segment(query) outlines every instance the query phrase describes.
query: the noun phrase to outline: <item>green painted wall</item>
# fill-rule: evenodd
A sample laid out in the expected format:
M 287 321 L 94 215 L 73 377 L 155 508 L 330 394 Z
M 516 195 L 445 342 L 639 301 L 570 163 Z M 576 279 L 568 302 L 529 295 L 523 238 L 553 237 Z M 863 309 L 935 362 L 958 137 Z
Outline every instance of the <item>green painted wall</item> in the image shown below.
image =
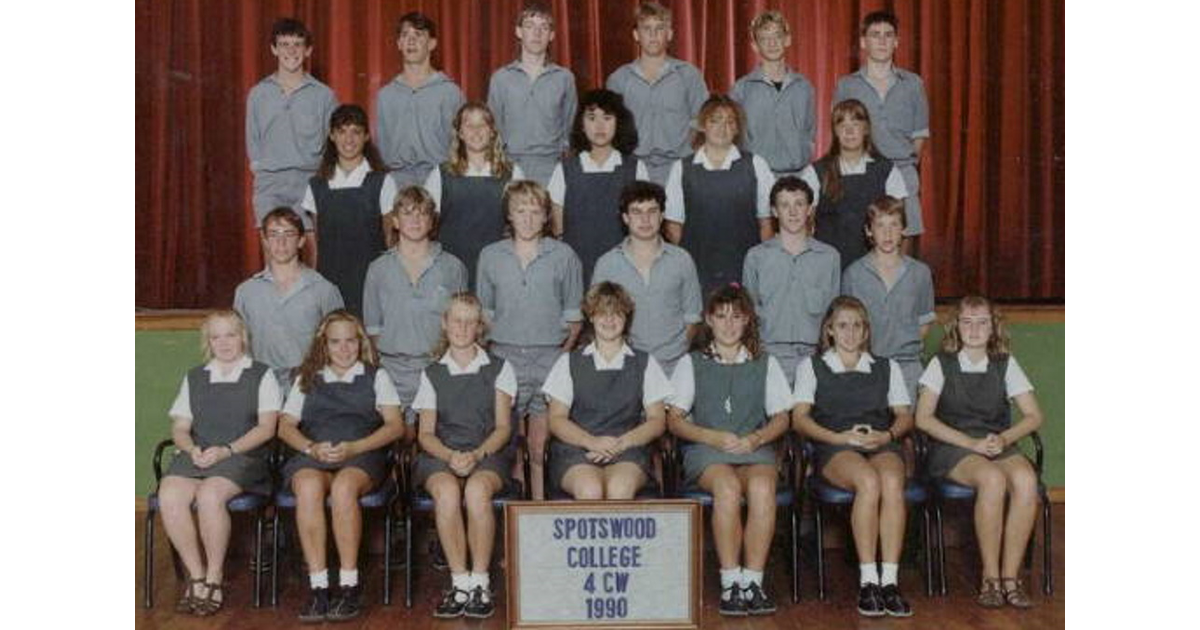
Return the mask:
M 151 466 L 153 447 L 158 441 L 170 437 L 170 421 L 166 414 L 177 392 L 181 379 L 188 368 L 199 363 L 201 359 L 198 333 L 194 331 L 138 331 L 135 336 L 136 377 L 135 394 L 136 427 L 135 486 L 136 496 L 143 496 L 153 488 L 153 474 Z M 1015 352 L 1034 385 L 1046 419 L 1042 432 L 1046 448 L 1046 483 L 1052 487 L 1065 486 L 1065 379 L 1064 372 L 1065 324 L 1021 324 L 1010 327 Z M 931 351 L 936 349 L 941 337 L 940 329 L 930 335 L 927 346 Z

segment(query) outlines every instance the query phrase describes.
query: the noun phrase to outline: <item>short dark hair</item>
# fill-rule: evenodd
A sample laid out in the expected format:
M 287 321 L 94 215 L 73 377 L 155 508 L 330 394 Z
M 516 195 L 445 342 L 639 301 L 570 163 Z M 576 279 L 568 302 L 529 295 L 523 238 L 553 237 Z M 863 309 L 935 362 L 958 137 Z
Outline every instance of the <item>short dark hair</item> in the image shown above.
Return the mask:
M 665 211 L 666 194 L 662 186 L 656 183 L 640 180 L 635 180 L 624 187 L 620 196 L 620 210 L 622 214 L 627 214 L 631 205 L 635 203 L 654 200 L 658 203 L 661 211 Z
M 814 192 L 807 182 L 793 175 L 788 175 L 778 179 L 772 187 L 769 196 L 769 201 L 771 206 L 775 206 L 777 200 L 777 196 L 780 192 L 787 191 L 791 192 L 800 191 L 804 193 L 808 204 L 812 204 L 814 197 Z
M 598 109 L 616 118 L 616 125 L 612 146 L 620 153 L 631 154 L 638 144 L 638 135 L 636 125 L 632 114 L 624 104 L 622 95 L 607 89 L 600 88 L 585 92 L 580 100 L 570 136 L 571 149 L 577 153 L 590 150 L 591 146 L 584 130 L 584 118 L 589 110 Z
M 414 29 L 427 32 L 430 38 L 437 38 L 436 26 L 435 22 L 429 17 L 419 11 L 412 11 L 401 16 L 397 24 L 396 32 L 396 36 L 399 37 L 403 29 L 405 24 L 410 24 Z
M 287 223 L 297 230 L 302 237 L 305 233 L 305 226 L 300 216 L 293 208 L 285 206 L 281 206 L 275 208 L 265 215 L 260 224 L 260 229 L 265 232 L 269 224 L 274 221 L 279 221 Z
M 284 36 L 294 36 L 302 38 L 306 46 L 312 46 L 312 35 L 303 22 L 295 18 L 285 17 L 276 20 L 273 25 L 271 34 L 270 45 L 274 46 L 277 42 L 278 38 Z
M 891 25 L 896 32 L 899 33 L 899 22 L 896 16 L 892 12 L 884 10 L 878 10 L 867 14 L 862 21 L 861 30 L 861 34 L 865 35 L 870 27 L 879 23 L 885 23 Z

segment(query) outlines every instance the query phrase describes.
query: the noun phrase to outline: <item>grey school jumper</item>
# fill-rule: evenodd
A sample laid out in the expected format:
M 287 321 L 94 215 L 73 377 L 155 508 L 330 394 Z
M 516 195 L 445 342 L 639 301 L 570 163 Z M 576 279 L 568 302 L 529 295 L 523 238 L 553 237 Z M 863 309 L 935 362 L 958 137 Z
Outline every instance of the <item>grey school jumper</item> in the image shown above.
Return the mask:
M 733 162 L 728 170 L 706 170 L 702 164 L 694 163 L 692 154 L 681 160 L 683 198 L 687 213 L 680 245 L 690 253 L 695 261 L 702 290 L 706 293 L 719 286 L 740 281 L 746 252 L 760 241 L 760 235 L 756 208 L 757 196 L 757 178 L 753 166 L 753 154 L 743 150 L 739 159 Z
M 579 257 L 583 268 L 585 286 L 589 286 L 593 269 L 599 257 L 620 243 L 624 237 L 624 231 L 619 204 L 621 191 L 628 184 L 635 180 L 637 160 L 629 155 L 623 155 L 621 164 L 612 172 L 584 172 L 577 155 L 562 161 L 565 186 L 563 217 L 563 241 L 570 245 Z
M 484 246 L 504 238 L 505 214 L 502 206 L 503 192 L 508 180 L 492 176 L 480 177 L 454 175 L 445 164 L 439 167 L 442 180 L 442 197 L 439 203 L 439 224 L 438 237 L 446 251 L 454 255 L 463 262 L 467 270 L 467 277 L 471 290 L 475 291 L 476 267 L 479 255 Z
M 365 366 L 364 372 L 356 376 L 352 383 L 326 382 L 320 372 L 315 376 L 311 391 L 305 393 L 299 428 L 306 437 L 316 442 L 328 441 L 335 444 L 366 437 L 382 426 L 383 420 L 377 409 L 374 384 L 378 367 Z M 282 471 L 286 486 L 290 487 L 291 476 L 305 467 L 334 472 L 353 465 L 367 473 L 375 486 L 387 475 L 386 446 L 356 456 L 348 460 L 333 464 L 320 462 L 307 455 L 298 452 L 288 460 Z
M 733 433 L 740 437 L 746 435 L 767 423 L 764 398 L 768 363 L 766 355 L 740 364 L 722 364 L 700 352 L 692 351 L 691 356 L 693 364 L 696 395 L 691 412 L 692 419 L 698 426 Z M 738 465 L 775 464 L 775 448 L 773 444 L 767 444 L 748 454 L 731 454 L 702 443 L 687 442 L 682 445 L 685 484 L 694 487 L 706 468 L 712 464 L 723 463 Z
M 866 374 L 852 370 L 839 373 L 833 372 L 820 355 L 812 357 L 811 362 L 817 383 L 812 410 L 812 417 L 817 424 L 832 431 L 841 432 L 851 429 L 855 424 L 870 424 L 875 431 L 885 431 L 891 426 L 893 419 L 888 400 L 890 380 L 890 362 L 886 359 L 875 360 L 871 365 L 871 372 Z M 866 455 L 883 452 L 901 452 L 900 445 L 893 441 L 873 451 L 860 450 L 853 446 L 829 444 L 815 441 L 818 473 L 822 470 L 832 456 L 843 450 L 853 450 Z
M 939 361 L 945 380 L 939 397 L 935 415 L 941 422 L 973 438 L 982 438 L 991 433 L 1000 433 L 1011 426 L 1011 408 L 1006 392 L 1005 376 L 1009 361 L 1008 354 L 990 358 L 986 373 L 967 373 L 962 371 L 958 358 L 955 354 L 942 352 L 932 360 Z M 931 439 L 927 473 L 932 477 L 946 477 L 960 460 L 974 452 L 955 445 Z M 1013 443 L 992 460 L 997 460 L 1022 454 Z
M 833 199 L 826 190 L 822 189 L 815 216 L 815 238 L 833 246 L 839 252 L 843 269 L 868 252 L 864 228 L 868 205 L 886 193 L 886 181 L 892 169 L 892 163 L 886 159 L 879 158 L 867 161 L 865 174 L 840 174 L 841 195 L 837 200 Z M 824 181 L 827 168 L 839 168 L 835 160 L 823 158 L 813 164 L 819 180 Z

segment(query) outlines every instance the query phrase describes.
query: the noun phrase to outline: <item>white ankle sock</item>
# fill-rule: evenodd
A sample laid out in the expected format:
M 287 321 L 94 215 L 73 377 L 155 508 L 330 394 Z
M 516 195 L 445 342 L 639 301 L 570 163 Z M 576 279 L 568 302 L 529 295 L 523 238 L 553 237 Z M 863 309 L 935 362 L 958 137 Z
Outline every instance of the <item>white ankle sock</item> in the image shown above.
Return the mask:
M 314 589 L 321 588 L 328 588 L 329 584 L 328 569 L 315 572 L 309 574 L 310 583 L 310 587 Z
M 898 580 L 898 563 L 889 563 L 885 562 L 881 564 L 881 571 L 880 584 L 884 586 L 897 584 Z
M 720 582 L 722 590 L 730 588 L 735 584 L 740 583 L 742 571 L 741 566 L 729 569 L 720 569 Z
M 873 584 L 879 584 L 880 580 L 876 563 L 873 562 L 869 563 L 864 563 L 860 564 L 860 585 Z
M 757 584 L 761 587 L 763 579 L 763 571 L 755 571 L 743 568 L 741 578 L 739 581 L 739 585 L 744 588 L 748 588 L 752 584 Z
M 465 601 L 468 596 L 464 594 L 469 592 L 473 586 L 470 572 L 465 572 L 458 574 L 451 574 L 452 583 L 452 587 L 462 592 L 456 594 L 458 601 Z
M 339 585 L 342 587 L 350 587 L 357 586 L 358 582 L 358 569 L 341 569 L 339 572 Z
M 471 584 L 472 588 L 476 586 L 482 587 L 484 591 L 488 591 L 490 587 L 490 579 L 489 574 L 485 572 L 481 573 L 475 572 L 470 572 L 471 580 Z

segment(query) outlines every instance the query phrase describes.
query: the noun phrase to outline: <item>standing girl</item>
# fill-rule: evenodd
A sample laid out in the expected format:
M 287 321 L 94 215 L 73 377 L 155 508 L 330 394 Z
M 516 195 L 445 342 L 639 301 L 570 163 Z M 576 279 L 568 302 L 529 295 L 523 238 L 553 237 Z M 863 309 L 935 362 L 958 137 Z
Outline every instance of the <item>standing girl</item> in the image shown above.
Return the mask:
M 453 119 L 454 136 L 451 142 L 449 160 L 429 173 L 424 186 L 432 198 L 439 215 L 441 241 L 446 250 L 458 257 L 466 266 L 469 281 L 473 286 L 476 276 L 476 264 L 481 250 L 487 244 L 503 238 L 505 221 L 502 200 L 506 184 L 510 181 L 524 179 L 522 171 L 507 158 L 492 112 L 481 102 L 468 102 L 460 107 Z
M 799 365 L 794 393 L 795 407 L 793 413 L 795 430 L 815 442 L 816 459 L 814 470 L 834 485 L 855 492 L 851 522 L 860 564 L 860 587 L 857 610 L 864 616 L 910 616 L 913 611 L 898 589 L 898 565 L 902 550 L 906 520 L 904 493 L 906 474 L 899 440 L 914 426 L 908 394 L 900 368 L 895 361 L 870 355 L 871 325 L 864 305 L 853 297 L 843 296 L 833 299 L 821 325 L 820 357 L 806 357 Z M 876 553 L 882 547 L 882 576 L 877 569 Z
M 274 436 L 280 397 L 277 381 L 268 366 L 247 357 L 248 341 L 245 325 L 237 312 L 225 310 L 208 314 L 201 327 L 202 350 L 207 364 L 190 369 L 170 410 L 173 442 L 179 451 L 159 486 L 158 495 L 164 528 L 188 572 L 188 584 L 175 610 L 204 616 L 216 613 L 223 605 L 223 564 L 232 526 L 226 503 L 242 491 L 269 493 L 269 477 L 265 444 Z M 194 502 L 199 524 L 199 540 L 191 509 Z
M 669 429 L 682 440 L 684 483 L 713 494 L 712 529 L 720 567 L 721 591 L 719 610 L 723 615 L 771 614 L 776 605 L 763 586 L 763 574 L 775 526 L 777 472 L 774 442 L 789 429 L 787 412 L 792 406 L 791 392 L 778 361 L 763 352 L 758 335 L 758 322 L 751 298 L 743 288 L 732 285 L 719 288 L 708 298 L 703 325 L 692 344 L 693 351 L 678 362 L 671 380 L 675 393 L 669 418 Z M 744 497 L 748 514 L 743 528 L 741 505 Z
M 588 289 L 583 305 L 593 340 L 582 349 L 560 356 L 551 370 L 542 389 L 549 399 L 551 433 L 556 439 L 551 445 L 549 477 L 554 485 L 577 499 L 631 499 L 653 474 L 647 445 L 665 431 L 665 401 L 671 394 L 670 383 L 655 359 L 645 352 L 632 350 L 625 341 L 634 315 L 634 302 L 620 285 L 612 282 L 602 282 Z
M 381 483 L 388 476 L 386 448 L 406 434 L 399 400 L 387 372 L 378 368 L 377 354 L 358 319 L 342 309 L 327 315 L 319 326 L 285 405 L 278 437 L 297 452 L 285 465 L 281 474 L 296 498 L 296 521 L 299 539 L 309 574 L 311 598 L 298 617 L 303 622 L 340 621 L 359 616 L 362 606 L 357 566 L 362 523 L 359 497 Z M 334 539 L 340 564 L 338 575 L 340 590 L 331 601 L 326 556 L 326 526 L 325 505 L 327 495 L 330 501 Z
M 648 180 L 647 168 L 631 154 L 637 145 L 637 131 L 632 117 L 619 94 L 605 89 L 596 89 L 584 94 L 579 111 L 575 118 L 570 138 L 573 155 L 555 166 L 547 189 L 554 205 L 553 231 L 575 250 L 583 265 L 585 286 L 589 284 L 594 265 L 600 256 L 622 241 L 623 233 L 620 211 L 621 190 L 634 180 Z
M 944 477 L 976 489 L 974 520 L 983 568 L 978 603 L 986 607 L 1012 606 L 1026 609 L 1033 604 L 1018 575 L 1036 518 L 1039 482 L 1031 462 L 1015 447 L 1019 440 L 1040 428 L 1043 417 L 1029 381 L 1014 357 L 1009 354 L 1009 338 L 1002 315 L 990 300 L 977 296 L 967 296 L 958 301 L 947 325 L 941 352 L 930 362 L 919 383 L 923 386 L 917 408 L 917 427 L 932 437 L 927 465 L 930 477 Z M 1021 410 L 1021 422 L 1012 423 L 1010 400 Z
M 517 391 L 517 380 L 509 363 L 489 356 L 478 343 L 487 335 L 482 307 L 473 294 L 461 293 L 454 296 L 442 317 L 442 334 L 433 354 L 441 358 L 423 372 L 414 406 L 420 415 L 418 440 L 422 450 L 416 462 L 414 481 L 434 498 L 437 534 L 451 573 L 451 585 L 433 614 L 438 618 L 451 618 L 463 615 L 476 618 L 490 617 L 495 610 L 488 576 L 496 527 L 491 498 L 507 485 L 514 459 L 510 444 L 512 403 Z M 465 506 L 466 526 L 462 523 Z
M 338 287 L 348 310 L 358 318 L 362 315 L 363 283 L 369 263 L 385 248 L 380 215 L 390 209 L 395 195 L 395 187 L 375 146 L 371 143 L 366 113 L 359 105 L 347 104 L 335 109 L 330 118 L 330 132 L 317 174 L 310 181 L 300 208 L 313 214 L 317 230 L 313 241 L 317 243 L 317 269 L 320 274 Z

